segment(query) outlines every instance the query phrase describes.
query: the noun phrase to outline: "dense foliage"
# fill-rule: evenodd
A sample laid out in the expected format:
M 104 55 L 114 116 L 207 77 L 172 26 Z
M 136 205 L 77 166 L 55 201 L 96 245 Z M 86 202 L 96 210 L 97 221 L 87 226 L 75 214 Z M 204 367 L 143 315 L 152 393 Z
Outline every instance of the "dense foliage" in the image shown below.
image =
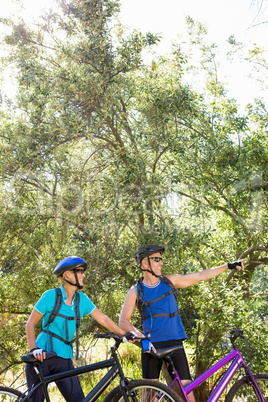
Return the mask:
M 268 369 L 263 357 L 267 351 L 267 286 L 268 280 L 267 193 L 268 171 L 267 110 L 263 100 L 250 100 L 246 112 L 240 113 L 235 99 L 230 99 L 218 77 L 216 44 L 206 44 L 206 29 L 188 18 L 189 34 L 188 49 L 181 50 L 180 44 L 174 44 L 171 56 L 155 57 L 151 63 L 144 64 L 142 55 L 160 40 L 156 35 L 135 31 L 127 34 L 117 20 L 119 5 L 118 1 L 98 0 L 61 0 L 59 9 L 45 16 L 35 25 L 26 25 L 22 19 L 2 20 L 11 31 L 2 40 L 7 55 L 2 59 L 2 69 L 11 68 L 17 89 L 15 98 L 2 97 L 0 137 L 1 201 L 0 256 L 1 370 L 14 366 L 26 347 L 24 324 L 31 309 L 42 292 L 57 284 L 51 273 L 58 261 L 68 255 L 79 255 L 89 263 L 86 291 L 97 305 L 112 318 L 117 319 L 126 291 L 141 276 L 133 258 L 135 249 L 146 242 L 166 245 L 165 272 L 187 273 L 217 265 L 238 258 L 247 258 L 244 274 L 231 272 L 211 281 L 179 291 L 179 303 L 193 353 L 191 360 L 195 373 L 199 373 L 222 355 L 221 340 L 226 329 L 231 325 L 241 326 L 258 349 L 254 368 L 260 372 Z M 264 49 L 250 49 L 247 60 L 261 59 L 267 75 L 267 55 Z M 88 319 L 81 330 L 85 336 L 95 328 L 95 323 Z M 202 85 L 195 87 L 196 73 L 202 76 Z M 191 59 L 191 52 L 199 56 L 199 64 L 196 58 Z M 229 44 L 237 49 L 234 38 Z

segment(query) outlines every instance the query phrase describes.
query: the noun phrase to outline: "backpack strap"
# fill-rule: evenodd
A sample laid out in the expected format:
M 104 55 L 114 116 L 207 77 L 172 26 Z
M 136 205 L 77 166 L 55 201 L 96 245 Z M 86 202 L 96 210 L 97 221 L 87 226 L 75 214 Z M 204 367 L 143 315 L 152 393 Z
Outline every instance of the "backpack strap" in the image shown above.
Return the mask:
M 76 322 L 76 360 L 78 360 L 79 356 L 79 340 L 78 335 L 79 337 L 78 331 L 80 324 L 80 311 L 79 306 L 80 300 L 80 296 L 79 292 L 76 292 L 75 310 Z
M 172 317 L 170 318 L 177 316 L 179 314 L 179 310 L 178 310 L 173 313 L 159 313 L 151 314 L 147 316 L 143 316 L 143 320 L 147 319 L 149 317 Z
M 171 280 L 164 276 L 160 276 L 160 280 L 169 286 L 172 290 L 175 295 L 176 292 L 176 288 L 174 286 L 173 282 Z
M 80 317 L 81 319 L 79 306 L 80 300 L 80 296 L 79 292 L 76 292 L 75 307 L 75 317 L 69 317 L 64 315 L 59 312 L 61 308 L 63 299 L 62 297 L 62 293 L 60 288 L 55 288 L 56 293 L 54 306 L 51 312 L 46 325 L 46 329 L 42 327 L 42 331 L 47 333 L 47 335 L 49 338 L 51 352 L 53 349 L 53 337 L 57 338 L 69 346 L 73 346 L 73 341 L 68 341 L 69 337 L 68 325 L 68 321 L 72 320 L 76 320 L 76 360 L 78 360 L 79 354 L 79 347 L 78 342 L 79 340 L 78 335 L 78 331 L 80 324 Z M 65 324 L 66 338 L 63 338 L 58 335 L 53 333 L 54 332 L 49 331 L 49 325 L 55 320 L 56 316 L 60 317 L 65 318 Z
M 151 304 L 156 302 L 168 296 L 173 293 L 173 292 L 172 288 L 171 290 L 167 292 L 159 297 L 151 301 L 144 301 L 143 304 L 144 306 L 149 307 L 150 305 Z
M 48 341 L 48 337 L 50 341 L 50 348 L 52 352 L 53 350 L 53 345 L 52 334 L 49 330 L 49 328 L 50 324 L 54 321 L 57 315 L 59 315 L 59 312 L 62 305 L 62 293 L 60 289 L 61 288 L 56 288 L 55 291 L 56 292 L 54 305 L 49 317 L 46 326 L 46 330 L 42 325 L 42 331 L 46 332 L 47 334 L 47 343 Z
M 47 331 L 49 326 L 52 323 L 58 314 L 62 305 L 62 293 L 60 288 L 57 288 L 55 289 L 56 293 L 55 301 L 53 309 L 48 319 L 47 326 Z
M 176 311 L 172 313 L 161 313 L 151 314 L 150 307 L 151 304 L 164 298 L 168 296 L 173 293 L 176 301 L 177 303 L 176 294 L 176 290 L 171 280 L 164 276 L 159 276 L 159 279 L 171 288 L 169 291 L 157 298 L 151 301 L 147 301 L 143 300 L 143 278 L 139 279 L 139 280 L 136 285 L 136 290 L 138 298 L 136 303 L 140 314 L 141 320 L 143 321 L 147 318 L 151 317 L 151 328 L 152 326 L 152 318 L 155 317 L 174 317 L 179 314 L 179 309 Z M 149 314 L 150 315 L 144 316 L 143 315 L 144 307 L 147 307 Z
M 149 321 L 151 322 L 150 324 L 149 335 L 147 336 L 150 336 L 152 328 L 153 320 L 153 318 L 150 309 L 146 304 L 146 301 L 143 300 L 144 291 L 143 288 L 143 278 L 140 278 L 136 285 L 136 291 L 138 298 L 136 304 L 140 314 L 141 323 L 141 325 L 144 319 L 143 314 L 144 306 L 147 307 L 150 315 L 151 320 Z
M 50 345 L 54 346 L 51 344 L 52 340 L 52 337 L 59 339 L 59 340 L 68 345 L 71 346 L 73 345 L 73 341 L 69 341 L 64 338 L 63 338 L 56 334 L 49 331 L 47 331 L 48 336 L 49 334 L 50 339 Z
M 139 311 L 141 318 L 143 315 L 143 308 L 144 304 L 143 295 L 143 278 L 140 278 L 136 285 L 136 291 L 138 298 L 136 302 L 137 307 Z

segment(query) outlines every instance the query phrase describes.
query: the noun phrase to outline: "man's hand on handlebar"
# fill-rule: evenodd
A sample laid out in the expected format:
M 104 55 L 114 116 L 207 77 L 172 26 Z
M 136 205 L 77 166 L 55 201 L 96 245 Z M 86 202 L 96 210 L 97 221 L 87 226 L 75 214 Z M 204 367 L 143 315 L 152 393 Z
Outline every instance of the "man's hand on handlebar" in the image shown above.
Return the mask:
M 148 338 L 136 336 L 135 332 L 131 331 L 133 332 L 129 332 L 125 333 L 124 338 L 127 340 L 123 342 L 125 342 L 128 341 L 132 343 L 133 343 L 137 340 L 141 341 L 142 349 L 144 353 L 149 353 L 153 352 L 156 353 L 156 349 L 155 348 Z
M 134 333 L 136 332 L 126 332 L 123 337 L 123 342 L 127 342 L 127 341 L 131 342 L 135 342 L 135 341 L 137 338 L 136 334 Z
M 150 339 L 145 337 L 146 336 L 138 336 L 134 331 L 128 332 L 127 332 L 122 336 L 123 335 L 118 335 L 112 332 L 107 331 L 107 332 L 99 334 L 94 334 L 94 338 L 99 338 L 110 339 L 112 338 L 116 340 L 120 340 L 122 342 L 129 342 L 133 343 L 136 341 L 141 341 L 143 352 L 148 353 L 152 352 L 156 353 L 156 349 L 150 341 Z

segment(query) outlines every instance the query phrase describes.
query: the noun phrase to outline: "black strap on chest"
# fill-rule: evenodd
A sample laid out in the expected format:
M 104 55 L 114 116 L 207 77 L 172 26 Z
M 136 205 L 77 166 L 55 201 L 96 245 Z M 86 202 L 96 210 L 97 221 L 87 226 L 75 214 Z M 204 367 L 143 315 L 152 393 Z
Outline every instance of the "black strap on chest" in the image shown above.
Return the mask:
M 177 304 L 176 295 L 176 290 L 173 284 L 167 277 L 163 276 L 159 276 L 159 279 L 170 287 L 171 289 L 167 292 L 155 299 L 151 301 L 145 301 L 143 298 L 144 291 L 143 290 L 143 278 L 142 278 L 137 282 L 136 286 L 136 290 L 138 298 L 137 303 L 136 303 L 139 311 L 140 313 L 141 319 L 143 322 L 146 318 L 151 317 L 151 319 L 154 317 L 174 317 L 179 314 L 179 309 L 177 308 L 176 312 L 168 313 L 159 313 L 151 314 L 150 307 L 150 305 L 168 296 L 173 293 L 174 296 Z M 146 306 L 149 312 L 149 315 L 145 316 L 143 314 L 144 309 Z
M 70 317 L 59 313 L 63 302 L 62 293 L 60 288 L 55 288 L 56 294 L 54 306 L 46 324 L 46 328 L 42 327 L 42 331 L 47 333 L 50 341 L 50 348 L 53 352 L 53 337 L 58 339 L 64 343 L 73 347 L 73 340 L 68 342 L 69 336 L 68 325 L 68 321 L 72 320 L 76 320 L 76 359 L 78 359 L 79 355 L 78 333 L 78 329 L 80 325 L 80 312 L 79 308 L 80 296 L 79 292 L 76 292 L 75 305 L 75 317 Z M 56 316 L 61 317 L 65 319 L 65 330 L 66 334 L 65 338 L 62 337 L 48 330 L 51 323 L 55 320 Z

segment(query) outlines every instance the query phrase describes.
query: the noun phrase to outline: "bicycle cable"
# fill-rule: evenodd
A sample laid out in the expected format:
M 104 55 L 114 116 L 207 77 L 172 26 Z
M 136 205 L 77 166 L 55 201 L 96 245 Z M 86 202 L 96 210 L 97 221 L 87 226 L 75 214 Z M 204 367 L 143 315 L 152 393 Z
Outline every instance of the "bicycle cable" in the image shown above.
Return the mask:
M 247 363 L 248 367 L 255 359 L 256 357 L 256 349 L 254 345 L 243 335 L 241 335 L 241 337 L 244 341 L 245 345 L 246 343 L 247 351 L 247 355 L 245 359 L 246 360 L 248 358 L 249 354 L 249 345 L 253 350 L 254 351 L 252 359 Z
M 235 326 L 235 329 L 231 331 L 230 330 L 230 334 L 232 334 L 232 331 L 237 331 L 235 339 L 232 340 L 229 335 L 229 338 L 233 347 L 235 346 L 235 342 L 237 338 L 241 338 L 243 342 L 246 347 L 246 356 L 244 360 L 246 361 L 248 358 L 250 354 L 250 346 L 253 351 L 254 351 L 253 356 L 253 358 L 246 364 L 248 365 L 252 364 L 256 357 L 256 349 L 252 343 L 244 336 L 242 331 L 240 330 Z M 230 327 L 229 326 L 225 333 L 226 335 L 226 341 L 227 339 L 227 333 L 228 333 L 230 329 Z

